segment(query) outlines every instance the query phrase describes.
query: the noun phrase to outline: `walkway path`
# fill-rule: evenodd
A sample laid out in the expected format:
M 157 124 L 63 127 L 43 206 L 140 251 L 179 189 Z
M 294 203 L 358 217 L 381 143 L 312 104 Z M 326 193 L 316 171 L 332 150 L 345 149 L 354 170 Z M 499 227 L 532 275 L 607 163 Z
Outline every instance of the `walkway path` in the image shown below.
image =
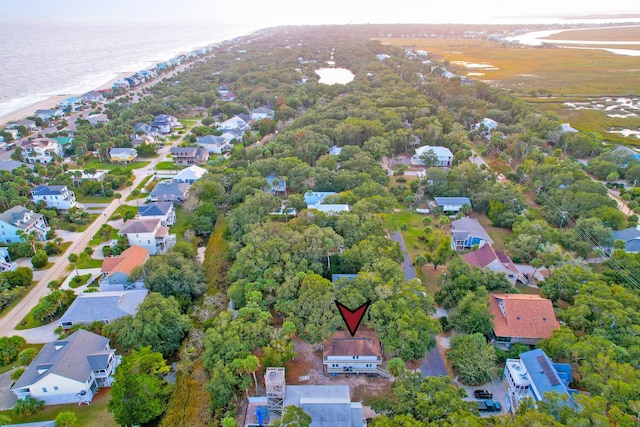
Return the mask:
M 402 265 L 405 272 L 405 281 L 412 280 L 410 279 L 416 278 L 415 270 L 414 269 L 404 241 L 400 231 L 396 231 L 392 234 L 391 239 L 399 243 L 403 254 L 404 259 Z

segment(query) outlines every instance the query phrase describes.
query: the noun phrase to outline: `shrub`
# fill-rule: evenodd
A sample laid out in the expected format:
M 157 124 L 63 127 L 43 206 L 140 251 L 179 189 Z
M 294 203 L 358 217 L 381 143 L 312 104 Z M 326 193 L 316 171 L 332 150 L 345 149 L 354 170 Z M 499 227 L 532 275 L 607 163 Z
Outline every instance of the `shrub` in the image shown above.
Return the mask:
M 46 266 L 48 262 L 48 257 L 47 253 L 43 250 L 37 250 L 33 257 L 32 256 L 31 262 L 34 268 L 42 268 Z
M 35 357 L 37 353 L 36 349 L 32 347 L 30 347 L 21 351 L 18 355 L 18 363 L 23 366 L 27 366 L 32 362 Z
M 15 271 L 11 271 L 5 272 L 0 274 L 0 284 L 5 288 L 11 289 L 17 287 L 25 287 L 30 285 L 33 278 L 33 272 L 30 268 L 26 267 L 18 267 Z
M 44 407 L 44 401 L 39 400 L 29 396 L 23 400 L 19 400 L 13 410 L 16 415 L 21 416 L 29 416 L 33 414 L 39 410 Z
M 10 377 L 12 381 L 16 381 L 21 377 L 25 370 L 25 368 L 21 367 L 19 368 L 17 368 L 12 372 Z
M 23 337 L 17 336 L 12 336 L 10 337 L 0 337 L 0 363 L 5 365 L 13 361 L 17 357 L 19 353 L 24 347 L 26 341 Z

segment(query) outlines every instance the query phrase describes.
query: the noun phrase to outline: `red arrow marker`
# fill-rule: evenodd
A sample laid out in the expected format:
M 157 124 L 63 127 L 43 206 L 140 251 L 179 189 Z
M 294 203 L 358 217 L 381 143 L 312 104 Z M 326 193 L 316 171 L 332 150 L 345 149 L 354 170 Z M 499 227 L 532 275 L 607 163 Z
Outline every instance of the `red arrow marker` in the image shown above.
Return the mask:
M 336 299 L 335 302 L 344 321 L 351 335 L 354 336 L 363 318 L 366 311 L 370 304 L 370 301 L 367 301 L 366 303 L 354 310 L 351 310 L 337 301 Z

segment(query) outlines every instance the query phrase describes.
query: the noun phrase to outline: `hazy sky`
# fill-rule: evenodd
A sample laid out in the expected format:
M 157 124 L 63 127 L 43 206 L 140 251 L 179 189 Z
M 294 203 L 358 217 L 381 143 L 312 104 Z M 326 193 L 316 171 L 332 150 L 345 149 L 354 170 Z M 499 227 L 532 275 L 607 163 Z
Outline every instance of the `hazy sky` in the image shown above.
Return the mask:
M 262 27 L 286 24 L 398 23 L 459 22 L 483 23 L 492 21 L 496 18 L 531 16 L 539 17 L 626 12 L 640 12 L 640 2 L 636 0 L 611 0 L 596 2 L 585 0 L 543 0 L 525 1 L 503 0 L 458 0 L 454 1 L 412 0 L 378 1 L 347 0 L 296 1 L 292 0 L 101 0 L 0 0 L 0 21 L 14 21 L 133 22 L 194 22 L 202 23 L 235 22 Z

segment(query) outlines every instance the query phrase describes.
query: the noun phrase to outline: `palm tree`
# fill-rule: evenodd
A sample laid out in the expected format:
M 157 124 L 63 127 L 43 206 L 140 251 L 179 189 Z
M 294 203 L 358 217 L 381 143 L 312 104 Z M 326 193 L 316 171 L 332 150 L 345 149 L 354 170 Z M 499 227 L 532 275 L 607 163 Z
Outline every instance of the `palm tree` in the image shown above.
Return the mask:
M 32 232 L 26 232 L 23 230 L 19 230 L 18 229 L 17 234 L 23 241 L 28 243 L 31 247 L 33 253 L 35 253 L 36 248 L 35 247 L 36 242 L 38 241 L 38 237 L 36 236 L 35 232 L 31 231 Z

